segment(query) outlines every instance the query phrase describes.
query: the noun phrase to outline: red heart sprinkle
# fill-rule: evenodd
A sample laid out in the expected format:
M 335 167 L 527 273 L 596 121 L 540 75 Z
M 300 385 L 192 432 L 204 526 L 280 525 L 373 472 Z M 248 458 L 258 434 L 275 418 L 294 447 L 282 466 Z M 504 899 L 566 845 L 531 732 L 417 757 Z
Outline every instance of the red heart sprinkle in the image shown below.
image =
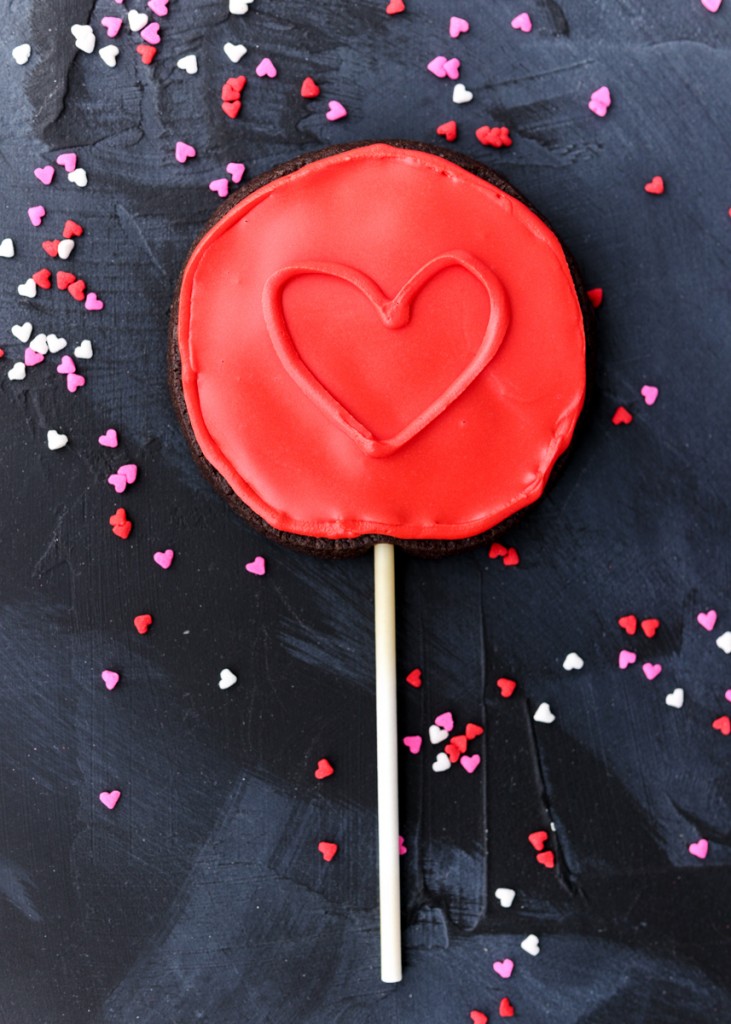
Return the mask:
M 42 249 L 50 256 L 56 258 L 58 253 L 59 240 L 50 240 L 42 242 Z
M 59 290 L 65 290 L 76 281 L 76 276 L 73 274 L 66 271 L 58 271 L 56 275 L 56 284 Z
M 603 288 L 594 288 L 588 290 L 586 294 L 589 301 L 594 308 L 598 308 L 602 305 L 603 299 Z
M 468 742 L 484 733 L 484 728 L 478 724 L 468 723 L 465 730 L 465 734 Z
M 241 103 L 239 99 L 234 101 L 224 102 L 221 105 L 223 111 L 229 118 L 234 119 L 237 117 L 241 109 Z
M 536 860 L 543 866 L 549 869 L 553 869 L 555 865 L 555 856 L 553 852 L 549 850 L 536 854 Z
M 330 763 L 326 758 L 324 758 L 319 760 L 314 774 L 317 779 L 324 779 L 334 774 L 334 769 Z
M 495 148 L 510 147 L 512 143 L 509 130 L 506 126 L 498 127 L 492 127 L 485 125 L 477 129 L 475 134 L 479 142 L 483 145 Z
M 395 15 L 404 12 L 406 8 L 403 0 L 390 0 L 385 10 L 388 15 Z
M 470 1018 L 473 1024 L 488 1024 L 489 1019 L 487 1015 L 478 1010 L 474 1010 L 470 1012 Z
M 534 849 L 538 851 L 542 850 L 548 839 L 548 834 L 545 830 L 533 832 L 528 835 L 528 841 Z
M 638 621 L 636 616 L 632 614 L 620 617 L 617 621 L 619 626 L 630 636 L 635 635 L 637 631 Z
M 246 84 L 247 80 L 244 75 L 228 78 L 222 87 L 221 98 L 224 101 L 234 101 L 240 98 L 242 92 Z
M 68 239 L 82 236 L 84 232 L 83 227 L 76 222 L 70 219 L 68 219 L 65 223 L 63 230 L 63 238 Z
M 451 741 L 445 745 L 444 751 L 447 755 L 451 763 L 456 763 L 459 759 L 461 755 L 460 751 L 454 743 Z
M 514 566 L 519 564 L 520 560 L 517 550 L 514 547 L 510 547 L 503 559 L 503 564 L 506 566 Z
M 127 518 L 126 509 L 120 508 L 109 518 L 109 522 L 112 527 L 112 532 L 123 539 L 127 539 L 132 529 L 133 525 L 132 521 Z
M 420 688 L 422 685 L 422 673 L 420 668 L 414 668 L 406 677 L 406 682 L 414 688 Z
M 318 844 L 318 850 L 326 862 L 330 862 L 334 858 L 338 851 L 338 844 L 330 842 L 322 841 Z
M 627 424 L 631 423 L 633 419 L 632 414 L 623 406 L 618 406 L 612 417 L 612 422 L 614 425 Z
M 727 715 L 716 718 L 712 723 L 713 729 L 722 733 L 722 735 L 728 736 L 731 732 L 731 718 Z
M 148 614 L 143 614 L 135 617 L 133 621 L 136 630 L 142 635 L 146 634 L 153 622 L 152 616 Z
M 502 677 L 497 680 L 497 685 L 503 698 L 508 698 L 512 696 L 517 686 L 516 681 L 508 678 L 502 678 Z
M 642 630 L 646 637 L 650 638 L 654 637 L 661 624 L 659 619 L 644 619 L 640 624 Z
M 155 46 L 143 44 L 138 44 L 135 51 L 140 55 L 143 64 L 148 65 L 153 61 L 157 53 L 157 49 Z
M 645 192 L 651 194 L 660 195 L 664 193 L 665 187 L 663 178 L 656 174 L 650 181 L 644 185 Z
M 467 736 L 463 734 L 451 736 L 450 741 L 461 753 L 465 753 L 467 749 L 468 743 Z
M 488 554 L 490 559 L 500 558 L 506 556 L 508 553 L 508 549 L 501 544 L 497 543 L 493 543 L 490 548 Z
M 515 1009 L 508 998 L 506 997 L 501 999 L 499 1006 L 499 1015 L 502 1017 L 512 1017 L 515 1013 Z
M 320 88 L 312 78 L 308 76 L 303 81 L 300 90 L 301 97 L 306 99 L 315 98 L 320 95 Z
M 5 351 L 4 350 L 0 348 L 0 359 L 4 357 L 5 353 Z
M 32 275 L 33 280 L 37 286 L 43 289 L 50 289 L 52 285 L 51 278 L 51 274 L 50 270 L 43 268 Z
M 438 126 L 436 130 L 436 134 L 445 138 L 446 141 L 451 142 L 456 140 L 458 132 L 457 121 L 451 120 Z
M 86 282 L 82 279 L 78 279 L 68 286 L 68 293 L 77 301 L 83 301 L 85 297 Z

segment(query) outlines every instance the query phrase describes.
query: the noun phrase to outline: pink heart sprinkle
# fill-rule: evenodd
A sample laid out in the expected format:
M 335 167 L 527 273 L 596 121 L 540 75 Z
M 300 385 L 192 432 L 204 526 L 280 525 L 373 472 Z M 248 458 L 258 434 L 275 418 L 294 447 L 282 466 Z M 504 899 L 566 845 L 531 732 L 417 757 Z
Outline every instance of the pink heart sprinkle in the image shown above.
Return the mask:
M 399 854 L 402 855 L 406 854 L 408 852 L 404 842 L 404 837 L 399 835 Z
M 531 18 L 527 12 L 523 12 L 512 19 L 511 24 L 511 28 L 527 33 L 531 32 L 533 27 Z
M 226 167 L 226 171 L 231 177 L 233 183 L 238 184 L 242 179 L 245 172 L 245 166 L 243 163 L 229 162 Z
M 440 55 L 432 59 L 427 66 L 427 69 L 438 78 L 442 78 L 446 77 L 445 65 L 448 58 Z
M 419 753 L 422 746 L 422 737 L 418 735 L 414 735 L 412 736 L 407 736 L 403 737 L 403 744 L 409 749 L 410 753 L 415 755 Z
M 120 475 L 124 477 L 128 484 L 132 485 L 136 481 L 138 474 L 138 468 L 136 464 L 126 464 L 119 467 L 118 472 Z
M 72 152 L 59 154 L 56 158 L 56 163 L 60 166 L 65 169 L 67 173 L 71 173 L 77 168 L 77 154 Z
M 659 390 L 656 386 L 648 385 L 643 385 L 641 389 L 641 394 L 648 406 L 654 405 L 659 395 Z
M 619 653 L 618 663 L 620 669 L 624 670 L 630 665 L 635 663 L 637 661 L 637 657 L 636 653 L 626 650 L 621 650 Z
M 509 957 L 501 961 L 497 961 L 492 964 L 493 969 L 501 978 L 506 979 L 510 978 L 514 969 L 514 962 Z
M 277 69 L 269 58 L 265 57 L 260 61 L 255 70 L 257 77 L 264 77 L 273 78 L 277 76 Z
M 727 689 L 729 690 L 726 690 L 724 695 L 726 700 L 730 702 L 731 702 L 731 689 Z
M 643 663 L 642 668 L 643 672 L 648 680 L 654 680 L 662 671 L 662 666 L 659 664 L 647 663 Z
M 111 791 L 104 791 L 99 794 L 99 799 L 106 808 L 110 810 L 114 809 L 121 796 L 121 791 L 117 790 Z
M 479 754 L 469 755 L 464 754 L 460 758 L 460 765 L 471 775 L 477 768 L 481 762 L 481 758 Z
M 26 367 L 34 366 L 44 361 L 45 357 L 43 354 L 37 352 L 30 348 L 24 350 L 24 363 Z
M 451 17 L 449 24 L 449 36 L 454 39 L 458 38 L 460 34 L 468 32 L 470 28 L 469 22 L 460 17 Z
M 148 0 L 147 6 L 153 13 L 159 17 L 164 17 L 168 15 L 168 4 L 169 0 Z
M 34 169 L 34 174 L 41 183 L 47 186 L 51 184 L 55 175 L 55 168 L 51 165 L 44 165 L 46 166 Z
M 46 210 L 41 204 L 30 208 L 27 210 L 28 216 L 33 226 L 36 227 L 40 226 L 46 214 Z
M 229 188 L 229 182 L 227 178 L 214 179 L 209 184 L 209 190 L 217 193 L 220 198 L 224 198 L 228 196 Z
M 111 670 L 103 670 L 101 676 L 106 688 L 110 691 L 114 689 L 120 680 L 120 674 Z
M 180 163 L 185 163 L 190 158 L 194 158 L 197 154 L 196 149 L 191 145 L 183 141 L 177 141 L 175 148 L 175 159 Z
M 328 111 L 325 116 L 328 121 L 335 121 L 341 119 L 347 116 L 347 110 L 338 100 L 330 100 L 328 106 Z
M 716 13 L 720 8 L 723 0 L 701 0 L 702 6 L 711 13 Z
M 690 854 L 699 859 L 705 859 L 708 853 L 709 844 L 705 838 L 701 838 L 694 842 L 688 845 L 688 849 Z
M 118 445 L 118 436 L 116 430 L 110 427 L 103 435 L 99 436 L 98 443 L 102 446 L 110 448 L 116 448 Z
M 167 549 L 164 551 L 158 551 L 153 554 L 153 559 L 157 565 L 164 569 L 168 569 L 171 565 L 173 561 L 174 555 L 173 549 Z
M 160 27 L 158 23 L 153 21 L 149 23 L 141 30 L 140 35 L 143 40 L 149 44 L 156 45 L 160 43 Z
M 101 19 L 101 23 L 105 28 L 109 38 L 115 38 L 120 32 L 123 22 L 122 18 L 111 16 L 106 16 Z
M 84 386 L 86 382 L 85 376 L 75 373 L 69 373 L 66 378 L 67 390 L 72 393 L 75 393 L 77 389 Z
M 441 728 L 446 730 L 447 732 L 451 732 L 454 728 L 454 722 L 452 713 L 448 711 L 443 713 L 442 713 L 435 718 L 434 723 Z
M 452 80 L 458 79 L 460 75 L 460 71 L 461 61 L 457 58 L 451 58 L 445 62 L 444 67 L 445 74 Z
M 245 567 L 248 572 L 255 575 L 262 576 L 266 574 L 266 563 L 263 556 L 256 556 L 254 560 L 246 564 Z
M 57 366 L 57 372 L 61 374 L 70 374 L 75 372 L 76 368 L 74 361 L 69 355 L 64 355 Z
M 612 98 L 608 87 L 603 86 L 591 94 L 590 100 L 588 106 L 591 111 L 600 117 L 604 117 L 612 103 Z
M 107 479 L 109 484 L 114 487 L 116 493 L 119 494 L 123 493 L 126 489 L 127 485 L 127 481 L 125 477 L 117 473 L 112 473 Z
M 716 624 L 717 618 L 717 612 L 712 609 L 706 612 L 702 612 L 697 615 L 697 621 L 701 626 L 703 628 L 708 631 L 712 631 Z
M 90 311 L 96 311 L 104 309 L 104 302 L 100 300 L 95 292 L 90 292 L 86 294 L 85 304 L 85 308 Z

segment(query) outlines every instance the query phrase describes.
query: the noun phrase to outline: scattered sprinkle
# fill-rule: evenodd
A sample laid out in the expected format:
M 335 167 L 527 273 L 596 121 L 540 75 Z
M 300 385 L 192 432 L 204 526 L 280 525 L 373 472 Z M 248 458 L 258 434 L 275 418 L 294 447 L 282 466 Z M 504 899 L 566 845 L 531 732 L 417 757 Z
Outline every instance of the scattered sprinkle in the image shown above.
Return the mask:
M 470 1018 L 473 1024 L 488 1024 L 488 1016 L 482 1012 L 478 1010 L 472 1010 L 470 1013 Z
M 422 677 L 422 670 L 419 668 L 415 668 L 408 673 L 405 678 L 408 684 L 417 689 L 421 687 L 423 682 Z
M 618 658 L 618 665 L 621 670 L 625 670 L 630 665 L 634 664 L 637 660 L 637 654 L 628 650 L 620 650 Z
M 443 742 L 449 738 L 449 731 L 435 724 L 431 724 L 428 731 L 430 741 L 433 746 Z
M 262 576 L 266 575 L 266 559 L 262 556 L 257 556 L 250 562 L 246 563 L 245 567 L 246 571 L 253 575 Z
M 226 166 L 226 171 L 230 176 L 233 183 L 236 184 L 240 183 L 245 173 L 245 166 L 243 163 L 233 162 L 229 162 Z
M 106 480 L 112 486 L 118 494 L 124 493 L 127 487 L 135 483 L 138 473 L 138 467 L 134 464 L 126 464 L 119 467 L 116 473 L 112 473 Z M 64 355 L 61 366 L 66 359 L 73 364 L 73 361 L 67 356 Z M 69 372 L 67 371 L 62 371 L 59 365 L 58 372 Z
M 723 0 L 701 0 L 702 6 L 711 13 L 716 13 L 720 8 Z
M 459 105 L 471 102 L 475 95 L 470 91 L 459 81 L 453 88 L 452 99 L 454 103 Z
M 195 158 L 197 154 L 195 147 L 183 141 L 177 141 L 175 147 L 175 158 L 179 163 L 184 164 L 189 159 Z
M 19 65 L 24 65 L 29 61 L 32 51 L 30 44 L 26 43 L 18 45 L 12 49 L 11 54 L 14 61 Z
M 475 136 L 482 145 L 494 148 L 512 147 L 512 140 L 510 135 L 510 131 L 506 126 L 496 127 L 491 127 L 487 125 L 483 125 L 475 131 Z
M 389 2 L 385 9 L 387 14 L 393 16 L 402 13 L 406 10 L 404 0 L 389 0 Z
M 34 227 L 39 227 L 43 220 L 46 215 L 46 209 L 41 205 L 30 207 L 27 211 L 29 219 Z
M 552 724 L 555 720 L 555 716 L 547 702 L 542 702 L 538 707 L 533 716 L 533 720 L 542 724 Z
M 684 701 L 684 691 L 681 687 L 676 688 L 670 693 L 666 695 L 665 700 L 666 705 L 678 709 L 682 708 Z
M 643 672 L 647 679 L 651 681 L 661 674 L 662 670 L 662 665 L 647 662 L 642 665 Z
M 454 730 L 454 720 L 451 711 L 440 713 L 434 720 L 435 725 L 446 730 L 449 734 Z
M 641 387 L 640 392 L 645 401 L 646 405 L 653 406 L 657 400 L 659 393 L 659 389 L 655 386 L 646 384 Z
M 164 570 L 167 570 L 172 564 L 174 557 L 174 553 L 173 549 L 166 549 L 163 551 L 156 551 L 153 555 L 153 561 Z
M 502 960 L 493 962 L 492 966 L 494 971 L 503 979 L 508 979 L 511 977 L 514 970 L 514 961 L 508 957 Z
M 513 29 L 521 31 L 525 33 L 530 33 L 533 27 L 531 17 L 526 11 L 514 17 L 511 21 L 511 26 Z
M 502 1017 L 513 1017 L 515 1013 L 515 1009 L 510 1001 L 507 997 L 503 997 L 500 1002 L 499 1007 L 499 1015 Z
M 96 45 L 96 38 L 92 27 L 88 25 L 75 24 L 71 26 L 71 32 L 74 37 L 76 47 L 86 53 L 89 54 L 93 53 Z
M 232 63 L 237 63 L 244 57 L 247 52 L 247 47 L 242 44 L 237 44 L 230 42 L 224 44 L 223 51 Z
M 612 97 L 610 91 L 607 86 L 602 86 L 591 94 L 588 107 L 593 113 L 599 117 L 605 117 L 612 103 Z
M 66 434 L 58 432 L 51 428 L 47 433 L 47 445 L 50 451 L 63 449 L 68 443 L 69 439 Z M 38 357 L 42 360 L 44 356 Z
M 132 521 L 127 518 L 127 514 L 125 508 L 120 508 L 109 518 L 109 522 L 112 527 L 112 532 L 123 539 L 127 539 L 133 527 Z
M 625 425 L 631 423 L 633 419 L 632 414 L 625 407 L 620 405 L 615 411 L 612 416 L 612 423 L 615 425 Z
M 432 770 L 437 773 L 441 773 L 450 769 L 452 764 L 447 754 L 442 751 L 438 753 L 435 760 L 432 764 Z
M 725 654 L 731 654 L 731 631 L 726 631 L 716 639 L 716 644 Z
M 469 32 L 470 28 L 469 22 L 463 18 L 454 16 L 450 18 L 449 27 L 449 34 L 452 39 L 458 38 L 461 34 Z
M 55 169 L 51 164 L 40 167 L 34 168 L 34 175 L 43 185 L 48 186 L 52 183 L 55 175 Z
M 133 623 L 135 628 L 140 635 L 146 634 L 153 623 L 153 619 L 151 615 L 146 613 L 134 617 Z
M 584 667 L 584 660 L 575 652 L 571 652 L 565 656 L 563 663 L 563 667 L 565 671 L 580 670 Z
M 451 120 L 438 126 L 436 130 L 436 134 L 444 138 L 448 142 L 452 142 L 456 140 L 458 133 L 457 121 Z
M 462 755 L 459 760 L 460 765 L 466 770 L 468 774 L 473 774 L 481 762 L 480 754 L 476 753 L 472 755 Z
M 300 88 L 300 94 L 302 98 L 308 99 L 317 98 L 320 94 L 320 88 L 314 80 L 308 76 L 303 81 Z
M 338 844 L 332 842 L 322 841 L 318 843 L 318 849 L 324 861 L 331 862 L 338 852 Z
M 330 100 L 328 106 L 328 110 L 325 116 L 328 121 L 335 121 L 341 119 L 347 116 L 347 110 L 343 104 L 336 100 Z
M 105 28 L 108 38 L 115 38 L 119 33 L 123 24 L 123 19 L 115 16 L 106 16 L 101 19 L 101 25 Z
M 113 44 L 107 44 L 107 45 L 99 49 L 98 54 L 104 63 L 109 67 L 115 68 L 119 54 L 119 48 Z
M 0 257 L 5 258 L 13 258 L 15 254 L 14 241 L 9 237 L 3 239 L 0 242 Z
M 537 956 L 540 952 L 539 938 L 535 934 L 531 933 L 520 943 L 520 947 L 527 953 L 532 956 Z
M 221 690 L 225 690 L 236 684 L 237 680 L 237 677 L 228 667 L 221 670 L 219 677 L 218 685 Z
M 101 678 L 107 690 L 111 691 L 116 687 L 120 680 L 120 676 L 118 672 L 106 669 L 101 672 Z
M 688 850 L 691 855 L 699 859 L 703 860 L 707 857 L 709 846 L 707 839 L 703 838 L 700 838 L 688 845 Z
M 509 888 L 501 887 L 496 889 L 494 895 L 502 907 L 507 909 L 511 907 L 514 901 L 516 894 L 516 890 Z
M 658 195 L 662 195 L 665 190 L 665 186 L 663 178 L 656 174 L 651 180 L 644 185 L 644 191 L 649 194 Z
M 617 620 L 619 625 L 628 635 L 632 636 L 636 634 L 638 626 L 638 622 L 637 618 L 634 614 L 630 614 L 621 617 Z
M 198 71 L 198 64 L 196 55 L 192 54 L 188 54 L 179 59 L 176 66 L 190 75 L 195 75 Z
M 209 190 L 217 193 L 220 198 L 224 198 L 228 196 L 229 188 L 229 181 L 225 178 L 221 178 L 213 180 L 209 184 Z M 226 104 L 222 105 L 226 107 Z
M 722 735 L 727 736 L 731 734 L 731 718 L 727 715 L 716 718 L 712 723 L 713 730 L 719 731 Z
M 111 791 L 102 791 L 99 795 L 100 802 L 109 810 L 113 810 L 121 796 L 121 791 L 117 790 L 113 790 Z
M 642 631 L 646 637 L 651 638 L 655 636 L 661 624 L 659 619 L 654 618 L 643 619 L 640 624 Z
M 255 70 L 256 75 L 259 77 L 276 78 L 278 73 L 276 68 L 270 58 L 264 57 L 257 66 Z
M 335 770 L 327 758 L 323 758 L 318 760 L 317 766 L 314 772 L 315 779 L 322 780 L 333 775 Z
M 591 304 L 594 308 L 598 308 L 602 305 L 604 294 L 602 288 L 588 289 L 586 294 Z
M 416 755 L 420 752 L 422 745 L 422 737 L 419 735 L 412 735 L 403 737 L 402 741 L 412 754 Z
M 697 613 L 696 620 L 701 627 L 707 631 L 712 631 L 716 625 L 717 619 L 717 612 L 712 609 L 707 610 L 709 611 Z

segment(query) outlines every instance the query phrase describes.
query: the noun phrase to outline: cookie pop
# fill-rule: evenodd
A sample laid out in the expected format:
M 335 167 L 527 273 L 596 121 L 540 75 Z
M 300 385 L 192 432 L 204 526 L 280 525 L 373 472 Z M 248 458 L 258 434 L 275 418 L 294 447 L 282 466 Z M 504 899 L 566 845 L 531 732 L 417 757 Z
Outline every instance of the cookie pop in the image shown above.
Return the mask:
M 216 487 L 247 520 L 271 538 L 302 551 L 337 558 L 374 548 L 377 744 L 382 978 L 387 982 L 401 979 L 397 771 L 394 544 L 422 555 L 437 555 L 486 541 L 543 493 L 553 468 L 571 442 L 586 391 L 586 303 L 569 260 L 553 232 L 507 183 L 478 163 L 424 146 L 398 142 L 340 147 L 297 159 L 256 179 L 225 203 L 194 247 L 183 270 L 171 321 L 170 369 L 174 401 L 193 452 Z

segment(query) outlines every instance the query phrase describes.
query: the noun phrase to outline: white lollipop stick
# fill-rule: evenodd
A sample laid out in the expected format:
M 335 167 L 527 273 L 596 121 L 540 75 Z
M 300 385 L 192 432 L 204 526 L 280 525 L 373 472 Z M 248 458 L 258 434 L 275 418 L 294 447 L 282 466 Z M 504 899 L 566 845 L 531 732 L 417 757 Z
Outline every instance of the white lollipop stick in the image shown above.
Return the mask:
M 397 702 L 394 557 L 393 544 L 379 543 L 374 546 L 374 596 L 375 618 L 376 694 L 378 807 L 381 973 L 382 981 L 392 983 L 402 980 L 399 844 Z

